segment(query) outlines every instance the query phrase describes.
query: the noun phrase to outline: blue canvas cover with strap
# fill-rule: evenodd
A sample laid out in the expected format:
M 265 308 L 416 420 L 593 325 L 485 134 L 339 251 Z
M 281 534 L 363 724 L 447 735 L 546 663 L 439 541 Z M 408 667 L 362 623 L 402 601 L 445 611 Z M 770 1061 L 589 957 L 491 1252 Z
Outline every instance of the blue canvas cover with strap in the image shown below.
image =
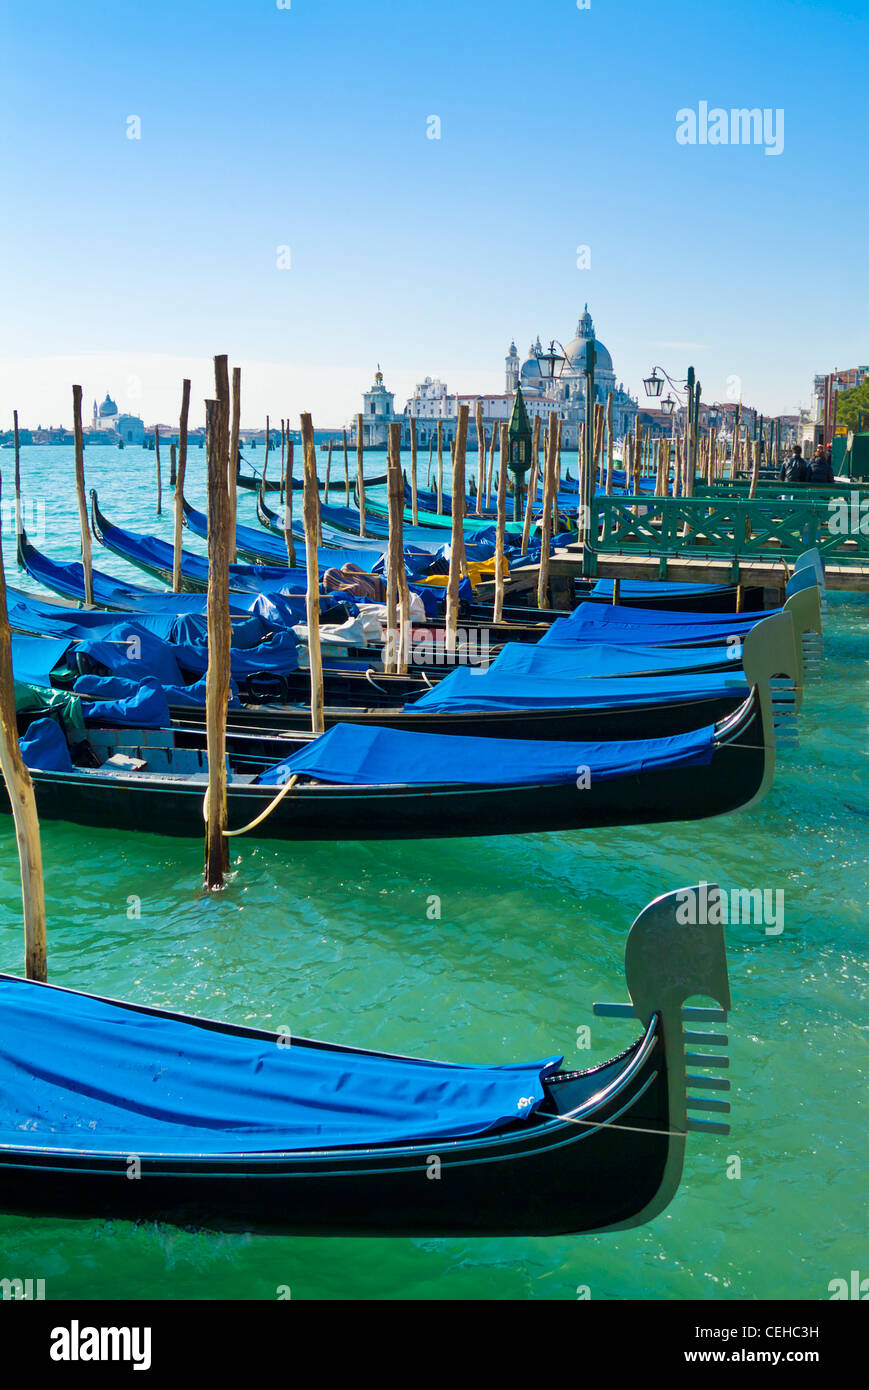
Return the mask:
M 441 713 L 511 710 L 562 709 L 606 710 L 642 705 L 662 705 L 698 700 L 747 697 L 750 689 L 736 666 L 734 673 L 682 674 L 594 679 L 570 677 L 560 679 L 549 677 L 544 681 L 532 681 L 506 670 L 498 670 L 496 662 L 488 671 L 480 672 L 466 666 L 457 668 L 421 698 L 404 706 L 408 710 Z
M 75 686 L 75 693 L 82 697 L 82 709 L 86 725 L 104 727 L 129 727 L 145 729 L 162 729 L 168 727 L 170 720 L 169 704 L 165 687 L 149 676 L 135 683 L 115 677 L 103 678 L 91 676 L 79 678 Z
M 269 1153 L 390 1143 L 480 1134 L 529 1117 L 543 1100 L 543 1079 L 561 1066 L 561 1056 L 518 1066 L 464 1066 L 297 1045 L 280 1047 L 277 1039 L 236 1036 L 188 1022 L 134 1011 L 119 1004 L 0 976 L 0 1145 L 123 1155 Z
M 696 671 L 725 663 L 738 674 L 741 669 L 742 643 L 738 642 L 728 646 L 690 647 L 664 647 L 616 641 L 612 643 L 556 644 L 507 643 L 489 668 L 503 674 L 509 673 L 515 678 L 526 677 L 528 681 L 578 679 L 582 680 Z
M 660 626 L 665 625 L 722 627 L 729 631 L 729 625 L 735 623 L 755 623 L 781 610 L 777 609 L 737 613 L 702 613 L 684 610 L 662 610 L 632 607 L 628 605 L 611 605 L 583 602 L 567 617 L 561 621 L 567 624 L 610 628 L 615 625 L 642 626 Z
M 623 597 L 640 598 L 647 599 L 665 595 L 690 597 L 720 594 L 727 586 L 716 584 L 669 581 L 655 581 L 619 580 L 620 592 Z M 610 578 L 599 578 L 590 591 L 596 598 L 611 599 L 616 581 Z
M 592 781 L 638 773 L 646 770 L 707 765 L 713 758 L 715 729 L 712 725 L 681 735 L 663 738 L 599 743 L 488 739 L 339 724 L 303 749 L 261 775 L 257 780 L 261 785 L 282 785 L 295 774 L 305 774 L 323 782 L 356 785 L 405 785 L 410 787 L 450 784 L 509 787 L 576 784 L 579 768 L 590 768 Z

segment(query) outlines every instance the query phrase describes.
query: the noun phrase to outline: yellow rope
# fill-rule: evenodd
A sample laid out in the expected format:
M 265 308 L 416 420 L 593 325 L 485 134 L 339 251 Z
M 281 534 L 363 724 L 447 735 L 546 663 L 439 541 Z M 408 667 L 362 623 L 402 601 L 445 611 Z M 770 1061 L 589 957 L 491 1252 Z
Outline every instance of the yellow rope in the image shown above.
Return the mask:
M 286 783 L 279 793 L 263 811 L 252 821 L 244 827 L 234 830 L 223 830 L 223 835 L 228 838 L 237 837 L 245 834 L 254 829 L 264 821 L 280 803 L 287 793 L 298 782 L 299 774 L 294 774 Z M 203 802 L 203 816 L 206 824 L 208 820 L 207 809 L 207 792 Z

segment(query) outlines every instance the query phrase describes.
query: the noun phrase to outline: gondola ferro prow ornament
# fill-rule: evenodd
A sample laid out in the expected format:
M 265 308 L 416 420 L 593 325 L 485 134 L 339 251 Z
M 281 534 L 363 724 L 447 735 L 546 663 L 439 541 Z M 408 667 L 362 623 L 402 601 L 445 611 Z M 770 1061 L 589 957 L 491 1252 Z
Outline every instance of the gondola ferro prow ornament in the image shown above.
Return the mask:
M 631 1005 L 595 1004 L 594 1011 L 597 1016 L 638 1018 L 647 1028 L 656 1017 L 666 1060 L 669 1140 L 665 1164 L 659 1187 L 648 1204 L 622 1222 L 610 1224 L 606 1230 L 628 1229 L 645 1223 L 664 1211 L 680 1186 L 687 1132 L 728 1135 L 731 1127 L 719 1117 L 730 1113 L 730 1103 L 719 1097 L 730 1090 L 730 1081 L 719 1073 L 728 1068 L 727 1034 L 695 1026 L 725 1023 L 731 1004 L 723 925 L 715 907 L 721 893 L 717 885 L 705 884 L 664 894 L 651 902 L 637 917 L 626 941 L 625 972 Z M 685 1001 L 699 997 L 714 1000 L 717 1007 L 688 1005 Z M 697 1090 L 716 1093 L 711 1097 L 688 1094 Z M 706 1118 L 693 1118 L 688 1112 L 700 1110 Z
M 823 612 L 825 601 L 817 584 L 814 572 L 810 567 L 795 572 L 788 584 L 783 611 L 791 613 L 794 621 L 796 637 L 801 656 L 804 684 L 818 683 L 824 650 L 823 633 Z
M 742 667 L 749 686 L 757 687 L 764 729 L 772 736 L 768 772 L 770 780 L 774 774 L 775 748 L 782 746 L 798 746 L 797 715 L 803 699 L 803 661 L 801 647 L 796 635 L 793 614 L 785 610 L 759 622 L 745 635 L 742 650 Z

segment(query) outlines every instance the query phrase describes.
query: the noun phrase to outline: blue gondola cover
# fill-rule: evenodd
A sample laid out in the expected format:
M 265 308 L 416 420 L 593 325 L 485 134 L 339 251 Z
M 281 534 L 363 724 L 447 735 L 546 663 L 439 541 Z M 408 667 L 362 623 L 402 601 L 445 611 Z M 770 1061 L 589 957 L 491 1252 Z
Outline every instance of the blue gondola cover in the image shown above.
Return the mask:
M 355 1146 L 482 1133 L 533 1115 L 543 1097 L 542 1078 L 559 1068 L 561 1057 L 518 1066 L 475 1067 L 277 1043 L 277 1039 L 241 1037 L 176 1019 L 140 1013 L 118 1004 L 15 979 L 0 979 L 0 1143 L 93 1153 L 182 1154 L 269 1153 L 338 1146 Z
M 53 719 L 48 718 L 37 720 L 31 723 L 26 733 L 20 737 L 20 749 L 22 757 L 27 767 L 33 770 L 61 772 L 71 772 L 73 766 L 66 738 L 59 724 Z
M 487 739 L 338 724 L 301 751 L 259 776 L 260 785 L 280 785 L 293 775 L 303 773 L 324 782 L 357 785 L 410 785 L 467 784 L 503 787 L 578 784 L 578 771 L 589 768 L 592 781 L 637 773 L 649 769 L 708 765 L 714 753 L 714 726 L 671 737 L 620 742 L 576 743 Z

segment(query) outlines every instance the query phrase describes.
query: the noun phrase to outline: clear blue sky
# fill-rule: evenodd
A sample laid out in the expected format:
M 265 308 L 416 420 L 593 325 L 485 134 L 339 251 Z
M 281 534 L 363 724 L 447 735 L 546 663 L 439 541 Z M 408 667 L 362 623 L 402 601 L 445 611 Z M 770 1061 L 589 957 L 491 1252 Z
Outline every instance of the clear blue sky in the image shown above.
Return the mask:
M 200 359 L 225 350 L 234 359 L 294 368 L 291 409 L 315 408 L 323 425 L 347 418 L 378 361 L 399 393 L 422 373 L 441 375 L 454 390 L 497 387 L 511 335 L 523 354 L 533 335 L 569 341 L 586 299 L 620 376 L 636 391 L 653 360 L 679 375 L 693 361 L 708 399 L 724 397 L 728 375 L 741 377 L 744 400 L 771 412 L 808 400 L 812 373 L 868 361 L 866 110 L 859 63 L 869 47 L 869 7 L 862 3 L 731 0 L 727 5 L 597 0 L 582 12 L 573 0 L 489 0 L 391 4 L 378 0 L 296 0 L 284 11 L 272 0 L 66 0 L 0 3 L 0 164 L 4 212 L 0 232 L 4 272 L 0 359 L 28 359 L 32 391 L 11 375 L 23 406 L 45 399 L 44 418 L 67 416 L 69 358 L 98 353 L 100 380 L 84 380 L 86 396 L 114 389 L 134 354 Z M 771 158 L 758 147 L 679 146 L 675 112 L 700 103 L 785 109 L 784 152 Z M 154 381 L 144 414 L 172 418 L 177 393 Z M 341 368 L 331 419 L 323 418 L 331 368 Z M 292 269 L 276 269 L 277 246 L 291 246 Z M 591 246 L 591 270 L 575 266 L 579 244 Z M 432 114 L 443 122 L 440 141 L 425 138 Z M 126 138 L 130 115 L 141 117 L 142 139 Z M 14 404 L 0 379 L 2 424 Z M 247 415 L 262 405 L 251 379 Z

